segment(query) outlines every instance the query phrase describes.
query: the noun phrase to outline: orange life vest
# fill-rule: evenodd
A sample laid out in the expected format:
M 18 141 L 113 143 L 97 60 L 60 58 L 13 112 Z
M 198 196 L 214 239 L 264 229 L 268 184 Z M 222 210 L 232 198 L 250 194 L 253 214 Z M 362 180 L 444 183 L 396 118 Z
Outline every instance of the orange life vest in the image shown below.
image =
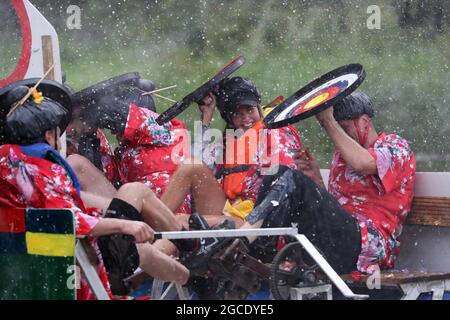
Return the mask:
M 238 138 L 231 137 L 227 137 L 225 153 L 225 163 L 221 175 L 223 178 L 223 189 L 228 199 L 235 199 L 241 194 L 244 186 L 244 182 L 252 165 L 257 165 L 254 162 L 259 142 L 261 130 L 265 128 L 262 120 L 255 124 L 252 128 L 248 129 L 243 135 Z

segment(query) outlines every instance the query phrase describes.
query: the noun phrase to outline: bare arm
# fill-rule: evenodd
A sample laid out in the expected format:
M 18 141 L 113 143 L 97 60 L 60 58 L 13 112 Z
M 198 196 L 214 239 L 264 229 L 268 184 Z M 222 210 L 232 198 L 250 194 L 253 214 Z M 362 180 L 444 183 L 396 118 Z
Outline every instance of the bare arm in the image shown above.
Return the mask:
M 133 221 L 120 219 L 108 218 L 102 218 L 92 230 L 89 234 L 89 236 L 96 237 L 113 234 L 125 234 L 130 235 L 134 237 L 137 243 L 152 242 L 154 237 L 154 233 L 150 226 L 143 222 L 137 221 Z
M 316 184 L 326 190 L 320 171 L 320 167 L 317 161 L 314 156 L 310 153 L 308 149 L 305 149 L 293 155 L 298 168 L 301 171 L 307 176 L 313 180 Z
M 210 92 L 204 97 L 199 106 L 199 110 L 201 111 L 201 120 L 203 125 L 208 126 L 209 126 L 212 120 L 216 104 L 216 98 L 214 94 Z
M 195 145 L 194 150 L 195 157 L 202 160 L 213 172 L 215 168 L 217 163 L 216 154 L 222 152 L 217 149 L 216 144 L 211 141 L 211 136 L 206 133 L 209 128 L 211 122 L 213 118 L 214 111 L 216 107 L 216 96 L 211 92 L 205 96 L 199 104 L 199 109 L 201 113 L 202 129 L 195 137 L 194 144 Z
M 325 130 L 338 150 L 340 151 L 341 155 L 346 162 L 348 164 L 357 172 L 364 175 L 377 173 L 377 168 L 375 160 L 368 150 L 359 144 L 347 134 L 333 117 L 333 108 L 329 108 L 315 116 L 321 125 Z

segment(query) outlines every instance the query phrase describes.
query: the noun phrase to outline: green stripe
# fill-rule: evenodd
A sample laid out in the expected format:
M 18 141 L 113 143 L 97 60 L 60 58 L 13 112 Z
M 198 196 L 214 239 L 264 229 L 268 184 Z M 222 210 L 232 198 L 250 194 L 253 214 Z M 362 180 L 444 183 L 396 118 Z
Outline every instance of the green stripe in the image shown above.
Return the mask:
M 74 300 L 76 295 L 76 290 L 68 288 L 69 277 L 74 274 L 67 272 L 72 270 L 75 263 L 74 257 L 50 257 L 27 255 L 11 255 L 5 254 L 0 256 L 0 300 Z

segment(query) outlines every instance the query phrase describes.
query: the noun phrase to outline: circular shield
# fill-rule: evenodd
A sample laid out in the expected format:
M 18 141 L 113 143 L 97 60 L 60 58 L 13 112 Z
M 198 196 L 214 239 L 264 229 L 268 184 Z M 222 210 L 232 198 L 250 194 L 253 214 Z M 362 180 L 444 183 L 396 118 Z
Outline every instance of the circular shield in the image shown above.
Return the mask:
M 245 62 L 245 58 L 242 56 L 238 56 L 231 61 L 219 71 L 208 81 L 186 96 L 180 101 L 177 102 L 172 106 L 160 115 L 156 120 L 158 124 L 162 124 L 167 122 L 174 118 L 188 108 L 192 103 L 197 102 L 201 100 L 210 92 L 214 89 L 214 87 L 242 66 Z
M 334 70 L 313 81 L 301 89 L 285 100 L 265 117 L 264 121 L 266 128 L 279 128 L 299 121 L 310 117 L 318 113 L 335 104 L 345 97 L 352 93 L 365 79 L 365 72 L 363 66 L 359 64 L 350 64 Z

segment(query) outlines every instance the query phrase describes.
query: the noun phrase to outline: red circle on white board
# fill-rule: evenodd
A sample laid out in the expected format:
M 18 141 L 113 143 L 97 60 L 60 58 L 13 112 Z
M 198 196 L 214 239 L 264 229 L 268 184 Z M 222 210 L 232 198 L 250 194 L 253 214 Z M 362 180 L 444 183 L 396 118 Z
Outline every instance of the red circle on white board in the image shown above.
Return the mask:
M 11 0 L 11 4 L 14 8 L 19 19 L 20 23 L 21 32 L 22 38 L 22 44 L 20 56 L 17 64 L 15 68 L 10 75 L 3 79 L 0 79 L 0 87 L 5 86 L 13 82 L 24 79 L 28 69 L 30 63 L 32 42 L 31 27 L 27 11 L 23 0 Z

